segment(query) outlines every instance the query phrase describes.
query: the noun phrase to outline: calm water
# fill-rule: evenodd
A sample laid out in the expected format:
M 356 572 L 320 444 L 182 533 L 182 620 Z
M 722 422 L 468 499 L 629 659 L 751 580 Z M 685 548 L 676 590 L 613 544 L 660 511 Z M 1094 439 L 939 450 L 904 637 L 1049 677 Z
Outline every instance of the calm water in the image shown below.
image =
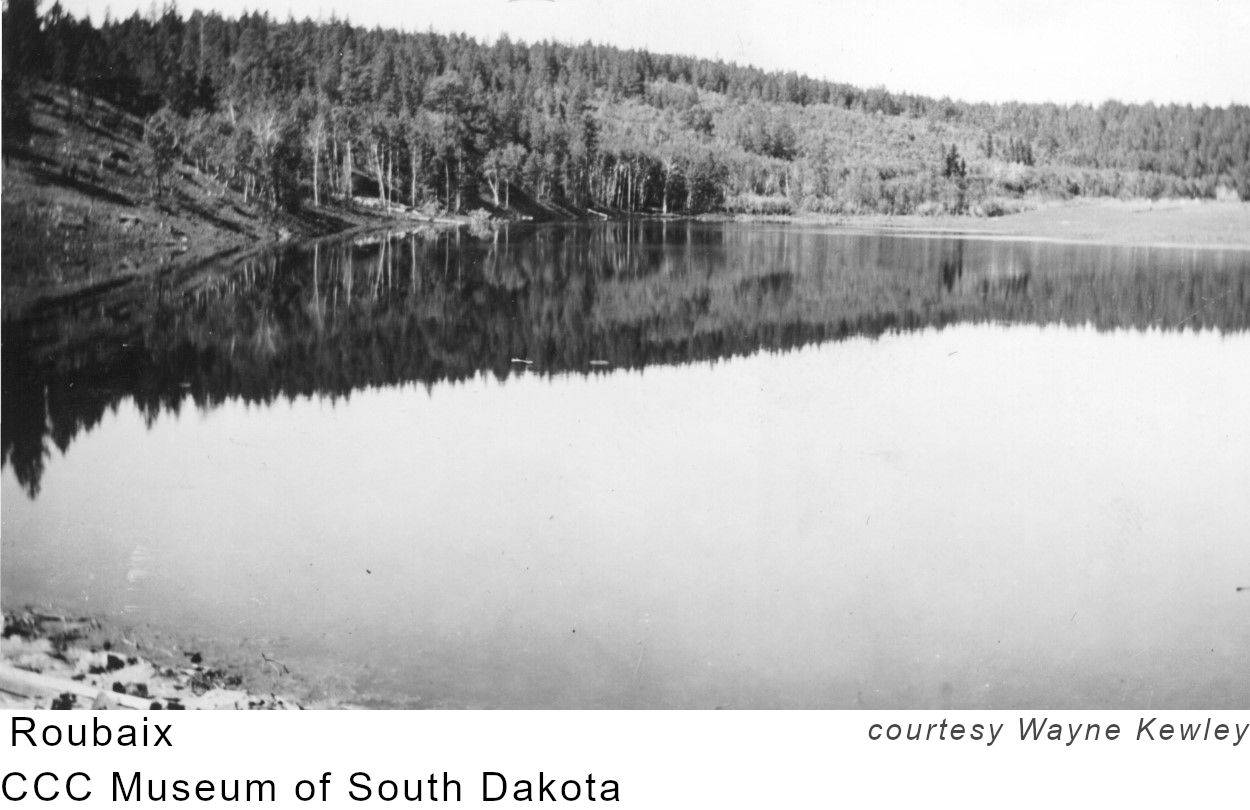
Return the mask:
M 221 641 L 251 639 L 305 672 L 332 673 L 356 699 L 380 705 L 622 707 L 1250 706 L 1250 591 L 1250 470 L 1250 253 L 858 235 L 785 227 L 633 223 L 329 242 L 68 300 L 3 325 L 2 603 L 44 603 Z

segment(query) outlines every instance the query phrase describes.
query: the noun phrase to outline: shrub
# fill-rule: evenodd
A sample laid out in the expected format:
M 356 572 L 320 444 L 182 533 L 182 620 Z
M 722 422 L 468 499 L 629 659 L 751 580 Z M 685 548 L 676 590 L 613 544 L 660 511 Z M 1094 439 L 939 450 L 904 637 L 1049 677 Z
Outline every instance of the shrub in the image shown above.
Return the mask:
M 726 211 L 732 213 L 764 215 L 788 215 L 794 212 L 795 206 L 788 197 L 781 195 L 739 194 L 726 199 L 724 206 Z M 804 203 L 803 208 L 808 208 Z

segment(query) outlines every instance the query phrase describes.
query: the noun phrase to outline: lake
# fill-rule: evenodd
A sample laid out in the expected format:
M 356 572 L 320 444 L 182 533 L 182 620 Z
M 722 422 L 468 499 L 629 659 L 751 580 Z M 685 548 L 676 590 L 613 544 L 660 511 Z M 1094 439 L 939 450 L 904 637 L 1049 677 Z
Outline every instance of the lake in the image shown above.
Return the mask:
M 331 680 L 358 704 L 413 707 L 539 707 L 1130 708 L 1245 707 L 1250 699 L 1250 590 L 1250 509 L 1250 252 L 886 235 L 781 225 L 639 222 L 389 234 L 306 244 L 69 297 L 3 323 L 2 604 L 55 606 L 220 642 L 260 645 L 298 671 Z

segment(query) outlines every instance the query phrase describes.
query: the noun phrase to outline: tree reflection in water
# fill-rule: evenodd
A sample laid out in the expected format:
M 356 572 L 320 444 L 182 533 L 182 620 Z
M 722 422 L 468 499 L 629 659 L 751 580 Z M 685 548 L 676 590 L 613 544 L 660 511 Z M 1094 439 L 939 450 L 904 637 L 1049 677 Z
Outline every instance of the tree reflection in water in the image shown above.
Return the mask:
M 190 273 L 138 282 L 44 305 L 3 323 L 3 461 L 33 498 L 38 492 L 49 443 L 64 452 L 77 434 L 99 423 L 106 411 L 131 397 L 150 423 L 165 411 L 176 413 L 188 402 L 206 409 L 232 397 L 259 404 L 297 396 L 345 397 L 362 387 L 461 380 L 480 374 L 577 373 L 712 360 L 761 351 L 781 351 L 821 341 L 965 322 L 1091 324 L 1100 329 L 1246 329 L 1250 321 L 1250 253 L 1235 252 L 859 234 L 785 226 L 639 221 L 570 226 L 513 226 L 475 235 L 463 230 L 412 232 L 298 245 Z

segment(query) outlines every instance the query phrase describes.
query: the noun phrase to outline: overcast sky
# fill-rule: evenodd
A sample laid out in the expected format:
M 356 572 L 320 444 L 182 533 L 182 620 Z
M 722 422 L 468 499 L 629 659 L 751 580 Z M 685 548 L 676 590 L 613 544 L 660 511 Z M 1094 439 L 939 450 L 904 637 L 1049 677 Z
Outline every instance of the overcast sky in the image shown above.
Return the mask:
M 1121 100 L 1223 104 L 1250 103 L 1250 0 L 773 0 L 393 0 L 346 2 L 331 0 L 181 0 L 179 9 L 216 9 L 231 15 L 263 7 L 276 17 L 346 18 L 358 24 L 465 33 L 493 41 L 501 32 L 523 40 L 592 41 L 738 61 L 772 69 L 789 69 L 853 84 L 970 100 L 1083 101 Z M 60 0 L 65 9 L 100 20 L 107 8 L 115 17 L 153 8 L 152 0 Z

